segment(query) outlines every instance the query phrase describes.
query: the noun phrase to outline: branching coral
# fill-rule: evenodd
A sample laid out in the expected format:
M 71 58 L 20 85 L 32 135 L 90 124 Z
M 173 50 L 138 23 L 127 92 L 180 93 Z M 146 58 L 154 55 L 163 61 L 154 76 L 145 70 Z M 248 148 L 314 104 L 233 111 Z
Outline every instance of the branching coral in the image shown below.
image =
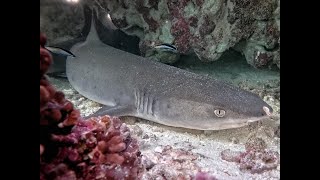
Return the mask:
M 40 33 L 40 179 L 69 179 L 67 180 L 79 179 L 138 179 L 141 168 L 140 164 L 140 153 L 136 139 L 131 138 L 129 128 L 117 118 L 108 116 L 99 117 L 95 117 L 85 120 L 80 117 L 80 112 L 74 108 L 72 103 L 64 98 L 64 94 L 53 87 L 48 80 L 45 74 L 52 63 L 52 58 L 48 51 L 44 48 L 46 41 L 46 37 Z

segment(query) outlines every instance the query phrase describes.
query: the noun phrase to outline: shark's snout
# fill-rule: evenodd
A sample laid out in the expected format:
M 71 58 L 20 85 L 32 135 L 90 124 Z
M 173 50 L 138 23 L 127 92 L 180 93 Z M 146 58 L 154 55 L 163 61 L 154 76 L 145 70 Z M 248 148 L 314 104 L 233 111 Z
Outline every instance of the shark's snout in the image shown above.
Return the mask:
M 263 109 L 267 116 L 271 116 L 272 114 L 272 109 L 271 111 L 269 107 L 263 106 Z

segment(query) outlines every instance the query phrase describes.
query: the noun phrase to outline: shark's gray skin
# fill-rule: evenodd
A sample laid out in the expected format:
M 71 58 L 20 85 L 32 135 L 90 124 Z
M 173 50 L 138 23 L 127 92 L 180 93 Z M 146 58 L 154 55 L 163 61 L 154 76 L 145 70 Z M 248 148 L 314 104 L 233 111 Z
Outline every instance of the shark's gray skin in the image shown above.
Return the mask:
M 139 43 L 140 39 L 136 36 L 128 35 L 119 29 L 115 27 L 110 19 L 105 18 L 102 24 L 95 13 L 93 17 L 92 10 L 85 4 L 83 8 L 84 14 L 84 18 L 85 20 L 83 29 L 79 36 L 73 39 L 62 42 L 55 44 L 49 44 L 49 46 L 53 46 L 62 48 L 70 51 L 71 47 L 78 43 L 84 42 L 90 30 L 92 20 L 94 17 L 99 37 L 102 42 L 115 48 L 120 49 L 140 56 Z M 66 66 L 66 62 L 67 56 L 63 56 L 52 52 L 53 61 L 54 63 L 50 67 L 47 74 L 56 77 L 65 77 Z
M 203 76 L 157 62 L 120 50 L 116 49 L 101 42 L 95 29 L 94 23 L 92 23 L 90 32 L 85 42 L 77 44 L 69 50 L 77 57 L 68 59 L 66 64 L 67 72 L 67 76 L 72 86 L 81 94 L 87 98 L 107 106 L 97 112 L 94 116 L 107 114 L 113 116 L 134 116 L 169 126 L 203 130 L 216 130 L 234 128 L 244 126 L 251 122 L 268 118 L 272 112 L 272 108 L 257 95 L 211 78 Z

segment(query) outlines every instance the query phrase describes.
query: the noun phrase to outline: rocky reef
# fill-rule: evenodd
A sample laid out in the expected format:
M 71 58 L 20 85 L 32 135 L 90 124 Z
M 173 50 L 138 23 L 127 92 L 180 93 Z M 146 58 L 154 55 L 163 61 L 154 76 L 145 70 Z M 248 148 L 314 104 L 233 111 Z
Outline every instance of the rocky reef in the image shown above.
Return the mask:
M 52 58 L 48 51 L 44 48 L 46 41 L 46 37 L 40 33 L 40 180 L 51 179 L 61 180 L 66 179 L 70 180 L 77 179 L 139 179 L 139 174 L 142 170 L 141 158 L 137 140 L 131 137 L 129 128 L 116 117 L 105 116 L 101 117 L 94 117 L 86 120 L 81 117 L 79 110 L 75 109 L 73 105 L 70 101 L 66 100 L 64 95 L 61 91 L 57 91 L 51 84 L 45 74 L 52 63 Z
M 46 32 L 46 36 L 50 44 L 54 44 L 75 38 L 81 36 L 81 34 L 86 34 L 83 29 L 85 22 L 85 18 L 82 4 L 70 3 L 68 1 L 54 0 L 40 0 L 40 32 Z
M 176 46 L 180 54 L 184 55 L 195 54 L 202 62 L 209 62 L 218 60 L 224 52 L 231 48 L 236 50 L 243 54 L 249 64 L 256 68 L 263 68 L 275 65 L 280 69 L 280 0 L 172 0 L 100 0 L 90 1 L 86 0 L 78 3 L 71 3 L 55 0 L 54 1 L 42 0 L 40 15 L 40 29 L 44 32 L 48 32 L 49 39 L 53 42 L 60 42 L 66 39 L 71 39 L 80 35 L 84 26 L 83 3 L 96 10 L 101 22 L 106 22 L 106 18 L 103 14 L 109 13 L 115 26 L 127 34 L 136 36 L 140 38 L 140 50 L 142 55 L 155 46 L 164 43 L 172 44 Z
M 183 0 L 179 1 L 175 0 L 137 0 L 127 1 L 123 0 L 119 1 L 111 0 L 96 0 L 95 3 L 101 10 L 108 10 L 115 25 L 126 33 L 136 35 L 141 38 L 140 49 L 142 53 L 155 44 L 166 43 L 170 43 L 176 45 L 180 54 L 188 54 L 195 53 L 201 61 L 213 61 L 218 60 L 222 53 L 230 48 L 234 48 L 244 54 L 248 63 L 254 67 L 261 68 L 276 64 L 280 69 L 280 0 Z

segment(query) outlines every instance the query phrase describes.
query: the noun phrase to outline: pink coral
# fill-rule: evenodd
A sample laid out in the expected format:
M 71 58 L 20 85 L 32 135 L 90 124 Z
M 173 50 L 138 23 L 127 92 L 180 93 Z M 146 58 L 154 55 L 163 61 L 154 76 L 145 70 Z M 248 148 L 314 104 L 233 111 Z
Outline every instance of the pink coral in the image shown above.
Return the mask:
M 174 42 L 178 49 L 180 53 L 187 53 L 190 48 L 190 40 L 192 39 L 189 28 L 189 23 L 184 19 L 179 19 L 181 20 L 176 20 L 173 24 L 171 30 L 172 35 L 175 37 L 175 41 Z
M 244 152 L 236 151 L 232 151 L 229 149 L 227 149 L 221 152 L 221 158 L 224 160 L 231 162 L 235 162 L 239 163 L 240 167 L 238 168 L 241 170 L 247 170 L 251 172 L 252 173 L 261 173 L 265 171 L 270 170 L 277 168 L 277 167 L 280 162 L 280 158 L 279 153 L 271 150 L 266 149 L 266 145 L 264 141 L 259 138 L 255 138 L 257 139 L 249 139 L 246 144 L 246 151 Z
M 149 152 L 144 154 L 142 158 L 142 162 L 145 167 L 145 171 L 141 179 L 166 179 L 171 180 L 175 179 L 180 180 L 188 179 L 201 180 L 215 180 L 215 177 L 205 172 L 201 172 L 201 168 L 197 165 L 196 160 L 199 157 L 188 150 L 184 149 L 175 149 L 168 145 L 160 148 L 160 146 L 155 149 L 155 152 Z
M 159 23 L 150 16 L 150 8 L 149 8 L 145 6 L 144 5 L 144 0 L 137 0 L 135 1 L 136 5 L 135 4 L 137 11 L 138 9 L 138 12 L 142 14 L 143 18 L 145 21 L 149 26 L 149 30 L 153 32 L 157 32 L 156 31 L 159 27 Z M 152 5 L 153 7 L 157 7 L 157 2 L 155 1 Z
M 129 129 L 119 118 L 107 116 L 99 117 L 95 117 L 85 120 L 81 118 L 80 113 L 73 105 L 70 101 L 66 100 L 64 94 L 53 87 L 45 76 L 45 74 L 52 63 L 52 57 L 44 47 L 47 38 L 42 34 L 40 34 L 40 180 L 51 179 L 61 180 L 92 179 L 138 179 L 142 166 L 140 166 L 140 151 L 136 140 L 131 138 Z
M 205 172 L 198 172 L 195 177 L 194 179 L 197 180 L 216 180 L 218 179 L 213 176 Z
M 49 167 L 54 164 L 56 166 L 64 164 L 74 168 L 65 171 L 65 173 L 73 171 L 77 177 L 80 177 L 84 179 L 94 179 L 99 177 L 102 179 L 135 179 L 138 177 L 138 173 L 141 167 L 139 166 L 140 162 L 140 158 L 139 157 L 140 153 L 138 148 L 137 141 L 126 134 L 127 131 L 121 132 L 122 129 L 126 128 L 125 124 L 121 123 L 119 119 L 115 117 L 104 116 L 102 117 L 96 117 L 86 120 L 79 120 L 77 124 L 72 128 L 71 132 L 67 135 L 54 138 L 59 143 L 64 144 L 59 149 L 54 161 L 44 164 L 44 167 Z M 53 172 L 43 170 L 43 172 L 47 177 L 51 176 Z
M 191 35 L 189 26 L 190 22 L 184 18 L 183 11 L 184 7 L 186 6 L 189 1 L 190 0 L 174 1 L 167 1 L 167 5 L 172 18 L 173 22 L 171 29 L 171 33 L 175 38 L 174 43 L 177 47 L 178 51 L 183 54 L 187 53 L 190 49 L 190 41 L 192 40 L 193 36 Z M 193 22 L 191 22 L 192 25 L 196 24 Z

